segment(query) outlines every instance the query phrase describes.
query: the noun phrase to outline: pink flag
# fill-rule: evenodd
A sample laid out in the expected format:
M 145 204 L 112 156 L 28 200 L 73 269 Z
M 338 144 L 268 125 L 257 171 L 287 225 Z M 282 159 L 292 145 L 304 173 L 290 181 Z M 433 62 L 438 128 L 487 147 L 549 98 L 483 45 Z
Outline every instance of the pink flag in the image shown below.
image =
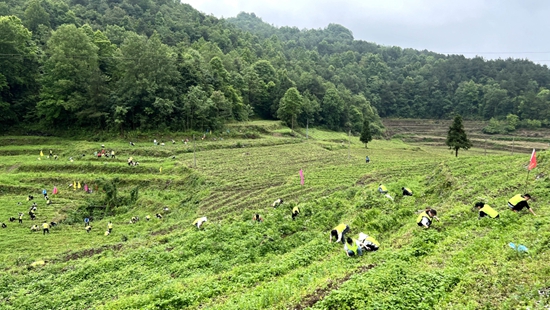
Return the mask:
M 528 167 L 528 170 L 531 170 L 537 166 L 536 155 L 535 149 L 533 149 L 533 150 Z
M 53 194 L 57 194 L 58 192 L 57 186 L 56 188 L 55 185 L 52 191 Z
M 86 183 L 84 186 L 85 193 L 86 192 L 88 192 L 88 187 Z
M 300 181 L 301 185 L 304 185 L 304 176 L 302 168 L 299 172 L 300 177 Z

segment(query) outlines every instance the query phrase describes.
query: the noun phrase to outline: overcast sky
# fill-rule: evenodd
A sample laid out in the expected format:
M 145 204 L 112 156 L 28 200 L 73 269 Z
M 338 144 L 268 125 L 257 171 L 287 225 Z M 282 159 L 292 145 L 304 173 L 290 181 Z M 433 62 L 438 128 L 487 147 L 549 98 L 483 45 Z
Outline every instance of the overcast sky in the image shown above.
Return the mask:
M 383 45 L 415 48 L 421 50 L 425 49 L 440 53 L 463 54 L 468 57 L 479 55 L 488 59 L 499 58 L 527 58 L 538 63 L 550 65 L 550 33 L 550 1 L 546 0 L 351 0 L 344 1 L 330 0 L 182 0 L 200 11 L 219 17 L 234 17 L 241 11 L 257 14 L 265 22 L 277 26 L 295 26 L 299 28 L 324 28 L 330 23 L 340 24 L 351 30 L 355 38 Z

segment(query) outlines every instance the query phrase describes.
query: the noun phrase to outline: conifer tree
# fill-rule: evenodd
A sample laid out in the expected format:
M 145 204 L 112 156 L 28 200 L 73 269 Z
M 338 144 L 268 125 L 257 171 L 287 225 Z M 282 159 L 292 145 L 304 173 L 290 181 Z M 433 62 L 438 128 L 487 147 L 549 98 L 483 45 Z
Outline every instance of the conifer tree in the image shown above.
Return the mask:
M 458 157 L 458 150 L 461 148 L 466 150 L 472 147 L 472 143 L 467 137 L 462 122 L 462 118 L 460 115 L 456 115 L 452 124 L 449 129 L 446 141 L 446 145 L 451 149 L 455 149 L 455 156 Z
M 372 135 L 370 129 L 370 123 L 369 121 L 365 119 L 362 127 L 360 139 L 361 142 L 365 143 L 365 147 L 367 148 L 367 144 L 372 140 Z

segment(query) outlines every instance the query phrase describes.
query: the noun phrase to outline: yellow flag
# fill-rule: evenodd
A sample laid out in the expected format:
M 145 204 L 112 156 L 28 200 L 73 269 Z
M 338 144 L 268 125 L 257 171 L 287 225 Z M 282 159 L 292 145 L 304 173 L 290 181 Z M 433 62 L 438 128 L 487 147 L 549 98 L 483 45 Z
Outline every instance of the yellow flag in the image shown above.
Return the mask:
M 79 189 L 81 189 L 81 185 L 79 181 L 77 187 Z
M 160 174 L 162 171 L 162 167 L 160 167 L 159 170 Z
M 76 181 L 73 181 L 73 189 L 76 190 Z
M 40 156 L 44 156 L 43 151 L 42 153 L 42 149 L 40 152 Z

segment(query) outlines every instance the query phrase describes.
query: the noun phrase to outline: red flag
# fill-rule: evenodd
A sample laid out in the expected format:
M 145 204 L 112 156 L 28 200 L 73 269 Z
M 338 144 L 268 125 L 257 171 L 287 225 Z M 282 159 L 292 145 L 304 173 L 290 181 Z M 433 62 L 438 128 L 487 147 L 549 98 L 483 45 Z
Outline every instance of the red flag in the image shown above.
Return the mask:
M 533 150 L 528 167 L 528 170 L 531 170 L 536 167 L 537 163 L 536 158 L 536 153 L 534 148 Z

